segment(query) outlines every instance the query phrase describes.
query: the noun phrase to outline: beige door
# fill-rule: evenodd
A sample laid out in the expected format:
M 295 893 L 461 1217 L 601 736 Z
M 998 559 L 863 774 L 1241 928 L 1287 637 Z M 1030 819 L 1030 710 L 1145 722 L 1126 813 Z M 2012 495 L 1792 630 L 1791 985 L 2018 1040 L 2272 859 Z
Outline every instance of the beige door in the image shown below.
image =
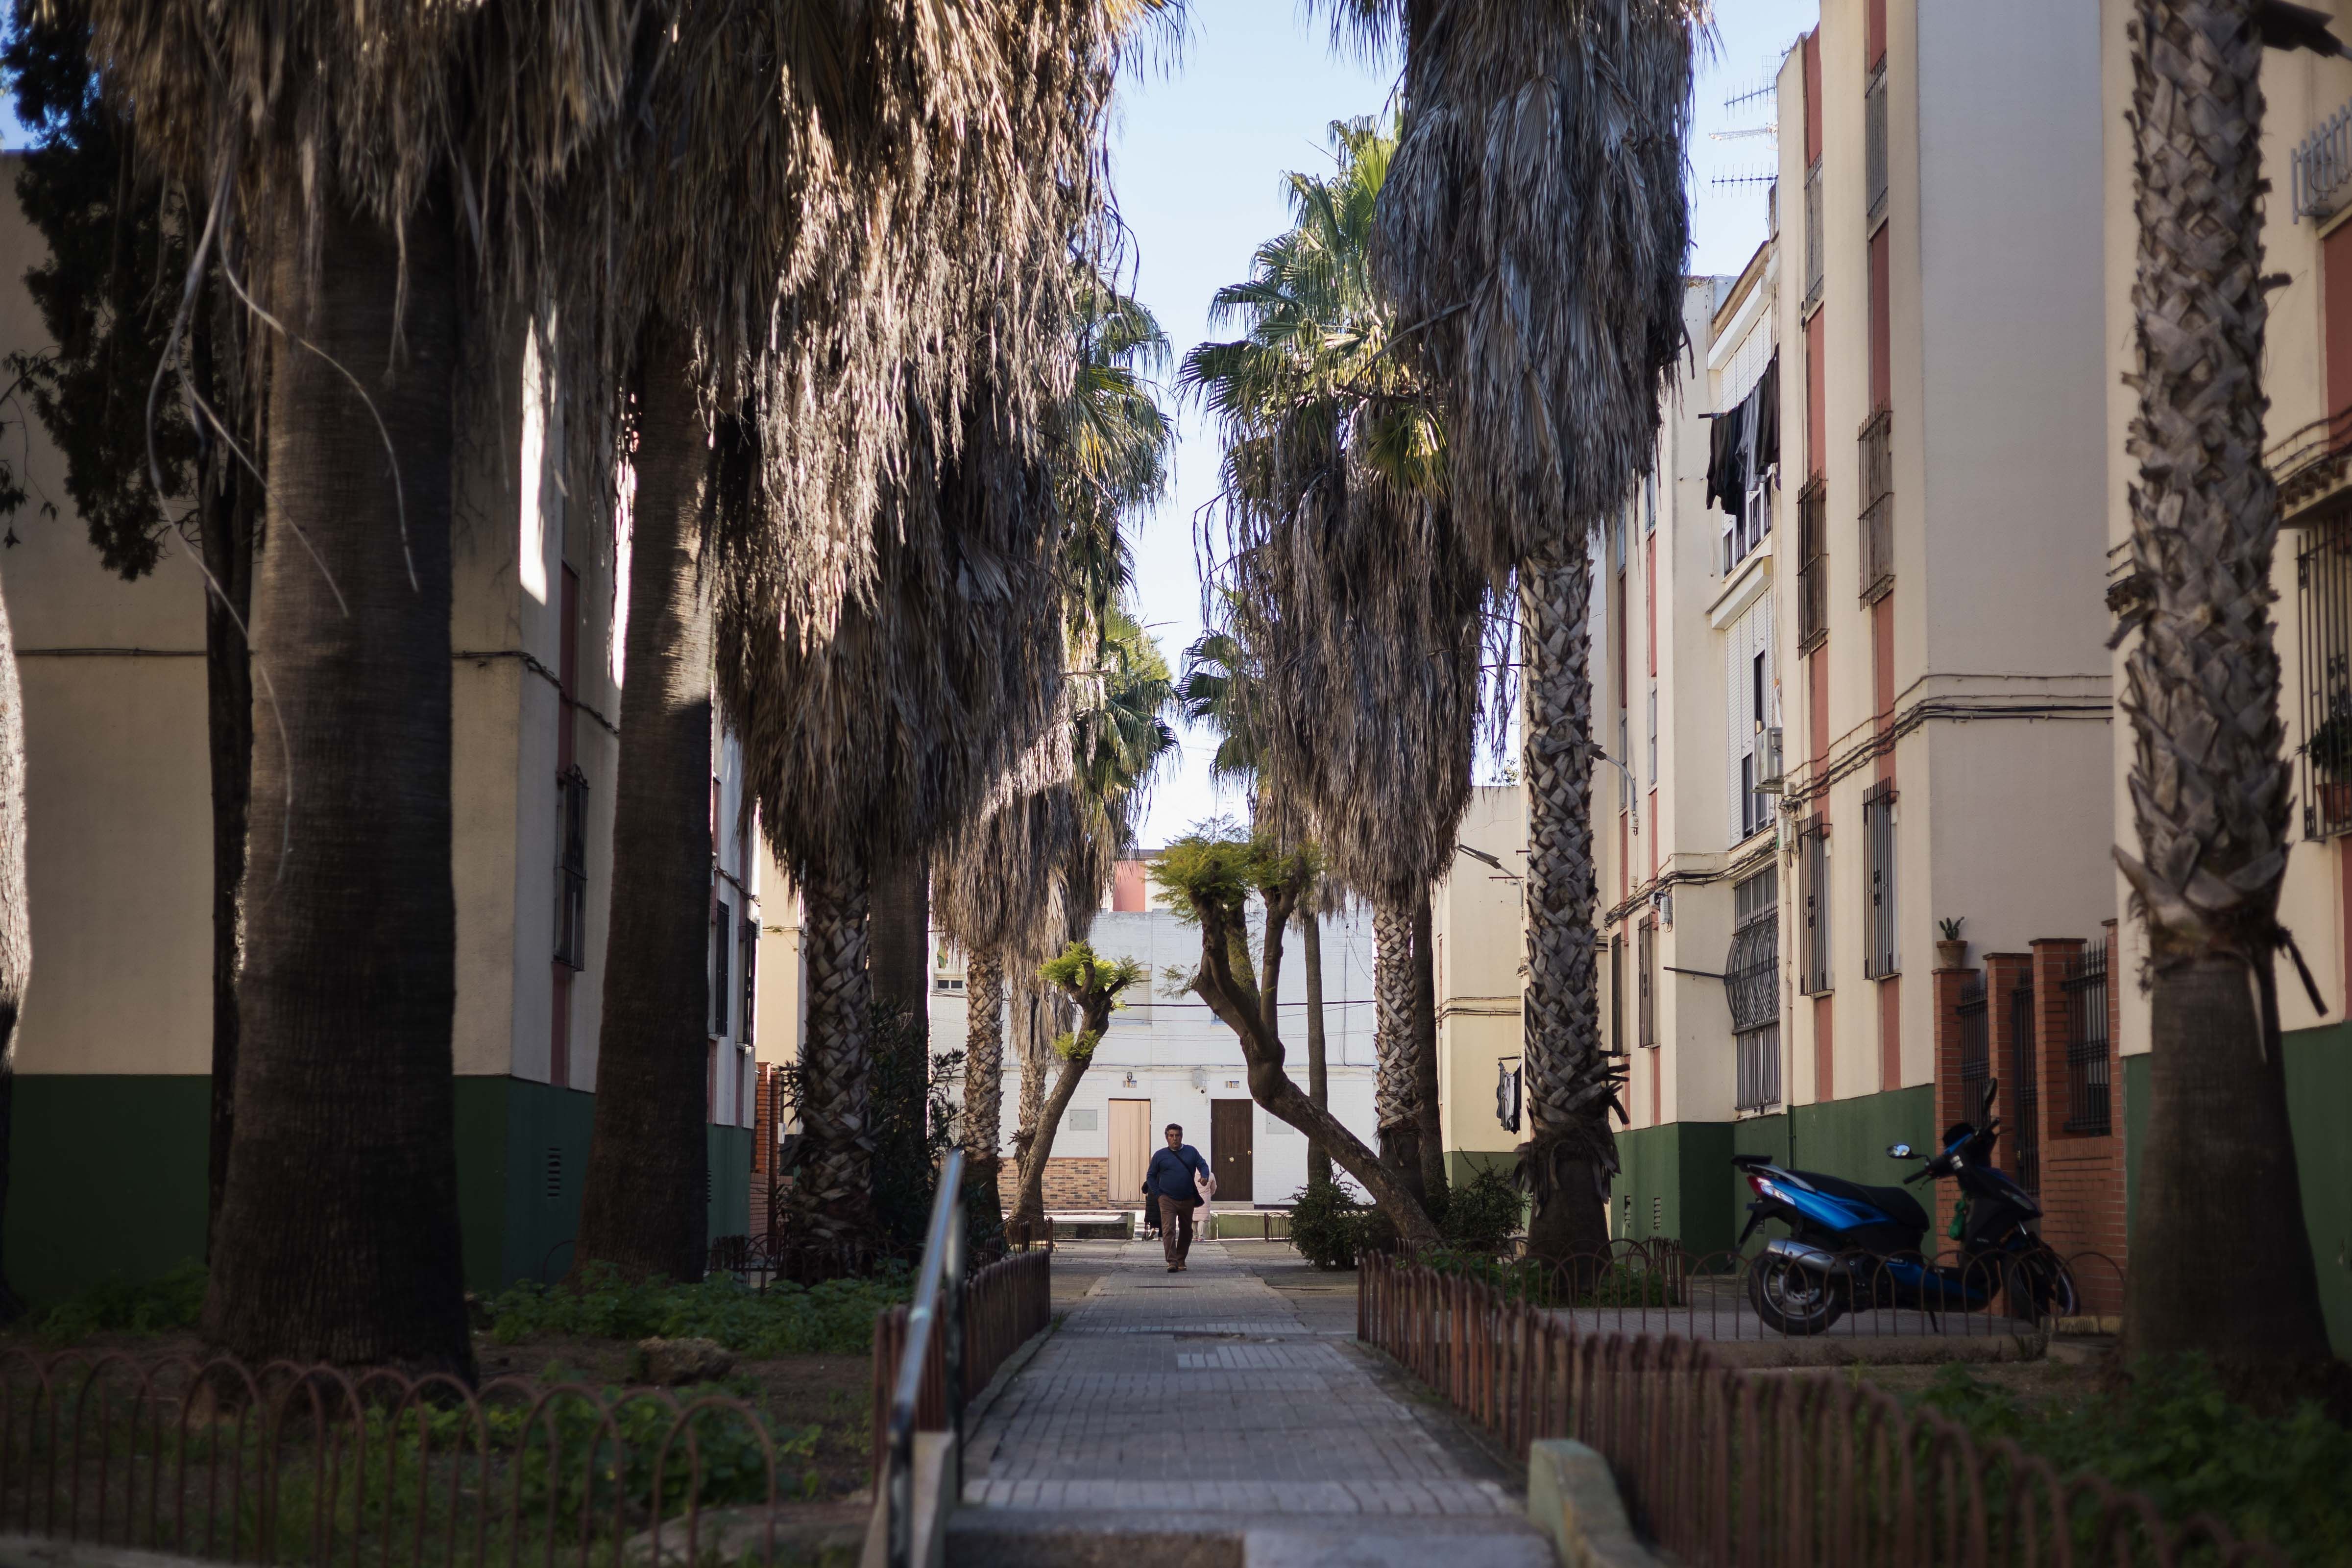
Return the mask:
M 1140 1190 L 1152 1150 L 1150 1123 L 1150 1102 L 1139 1099 L 1115 1099 L 1108 1101 L 1108 1196 L 1112 1207 L 1141 1207 Z

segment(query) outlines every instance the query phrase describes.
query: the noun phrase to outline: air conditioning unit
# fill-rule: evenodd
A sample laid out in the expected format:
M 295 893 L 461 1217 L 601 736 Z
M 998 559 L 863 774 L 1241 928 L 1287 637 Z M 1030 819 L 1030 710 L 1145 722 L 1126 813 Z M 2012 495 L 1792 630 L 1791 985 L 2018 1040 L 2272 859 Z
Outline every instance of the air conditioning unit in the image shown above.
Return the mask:
M 1782 757 L 1782 729 L 1779 727 L 1765 727 L 1760 731 L 1756 749 L 1756 789 L 1760 792 L 1781 793 L 1784 788 L 1784 768 Z

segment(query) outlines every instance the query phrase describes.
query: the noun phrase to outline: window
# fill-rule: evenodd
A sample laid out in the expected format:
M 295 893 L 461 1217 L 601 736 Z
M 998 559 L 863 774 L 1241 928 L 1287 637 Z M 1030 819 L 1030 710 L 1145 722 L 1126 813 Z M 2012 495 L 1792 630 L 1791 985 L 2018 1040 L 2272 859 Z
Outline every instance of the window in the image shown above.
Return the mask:
M 1859 476 L 1864 507 L 1860 520 L 1860 597 L 1864 603 L 1874 602 L 1892 589 L 1895 566 L 1892 551 L 1892 511 L 1891 410 L 1882 406 L 1863 424 L 1858 436 Z
M 1647 766 L 1646 776 L 1654 789 L 1659 779 L 1658 745 L 1658 695 L 1656 684 L 1654 679 L 1650 685 L 1647 696 L 1648 716 Z
M 734 930 L 731 907 L 723 897 L 716 901 L 712 927 L 712 967 L 710 989 L 711 1008 L 709 1032 L 714 1037 L 727 1035 L 731 1016 L 729 955 Z
M 1884 978 L 1900 972 L 1897 946 L 1895 821 L 1895 792 L 1882 784 L 1866 795 L 1863 806 L 1864 829 L 1865 882 L 1868 896 L 1864 970 L 1866 977 Z
M 756 1011 L 756 971 L 760 926 L 755 919 L 747 918 L 740 923 L 740 1016 L 738 1040 L 747 1047 L 753 1043 Z
M 1627 520 L 1622 513 L 1612 515 L 1611 521 L 1609 559 L 1612 570 L 1621 572 L 1624 570 L 1627 526 Z
M 2089 944 L 2083 955 L 2071 963 L 2061 987 L 2066 999 L 2070 1023 L 2067 1044 L 2069 1103 L 2065 1131 L 2078 1134 L 2103 1135 L 2111 1134 L 2111 1061 L 2105 945 L 2102 939 Z
M 1868 201 L 1866 225 L 1874 228 L 1885 214 L 1889 179 L 1888 127 L 1885 70 L 1882 65 L 1873 75 L 1865 90 L 1865 172 Z
M 1724 971 L 1736 1051 L 1736 1110 L 1761 1110 L 1780 1103 L 1778 869 L 1768 868 L 1734 884 L 1734 932 Z
M 1829 861 L 1828 826 L 1819 816 L 1807 819 L 1799 832 L 1798 848 L 1802 916 L 1800 988 L 1804 994 L 1822 994 L 1832 989 Z
M 1612 936 L 1608 943 L 1610 1006 L 1608 1042 L 1610 1054 L 1622 1055 L 1625 1053 L 1622 1011 L 1623 978 L 1623 945 L 1622 936 Z
M 1657 523 L 1657 484 L 1654 471 L 1644 475 L 1643 491 L 1643 531 L 1645 535 L 1654 532 Z
M 1736 844 L 1766 829 L 1771 821 L 1771 797 L 1758 787 L 1765 776 L 1765 731 L 1773 721 L 1770 706 L 1769 643 L 1772 607 L 1769 600 L 1751 608 L 1726 631 L 1726 676 L 1730 841 Z
M 1818 475 L 1808 481 L 1799 495 L 1799 622 L 1801 653 L 1809 653 L 1825 638 L 1826 631 L 1827 576 L 1825 528 L 1825 483 Z
M 1824 261 L 1822 169 L 1821 161 L 1816 157 L 1807 171 L 1804 186 L 1806 291 L 1802 308 L 1809 310 L 1822 298 L 1824 286 Z
M 2297 557 L 2297 618 L 2301 643 L 2303 742 L 2298 748 L 2305 837 L 2317 841 L 2352 831 L 2352 522 L 2339 517 L 2306 533 Z
M 1657 1044 L 1654 994 L 1655 926 L 1645 918 L 1637 926 L 1637 1025 L 1639 1045 L 1654 1049 Z
M 584 774 L 575 766 L 558 775 L 561 844 L 556 877 L 555 961 L 575 970 L 584 969 L 586 888 L 587 879 L 585 844 L 588 783 Z

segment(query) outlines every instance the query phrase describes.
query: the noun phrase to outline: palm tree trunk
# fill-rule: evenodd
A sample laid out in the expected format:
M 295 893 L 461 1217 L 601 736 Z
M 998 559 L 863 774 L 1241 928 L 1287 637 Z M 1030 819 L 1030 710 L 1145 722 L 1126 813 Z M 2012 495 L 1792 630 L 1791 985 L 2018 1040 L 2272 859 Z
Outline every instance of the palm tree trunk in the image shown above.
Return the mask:
M 873 876 L 870 923 L 870 962 L 876 1003 L 908 1014 L 927 1027 L 929 980 L 928 856 L 914 854 L 891 857 L 877 864 Z
M 1299 915 L 1307 1001 L 1308 1098 L 1318 1109 L 1328 1110 L 1327 1041 L 1319 915 L 1302 904 Z M 1310 1139 L 1307 1149 L 1307 1186 L 1311 1187 L 1330 1185 L 1332 1166 L 1329 1153 L 1319 1140 Z
M 450 521 L 459 271 L 448 217 L 434 208 L 410 218 L 404 235 L 339 208 L 320 215 L 318 258 L 308 267 L 299 213 L 282 197 L 271 239 L 270 298 L 312 348 L 278 339 L 267 405 L 273 548 L 262 551 L 251 597 L 257 732 L 275 738 L 255 749 L 233 1141 L 202 1322 L 205 1340 L 254 1364 L 278 1358 L 472 1375 L 457 1224 L 452 1040 L 456 925 L 451 860 Z
M 1395 1171 L 1399 1181 L 1423 1205 L 1427 1199 L 1421 1147 L 1411 955 L 1412 927 L 1410 911 L 1380 902 L 1374 907 L 1374 975 L 1376 1033 L 1376 1112 L 1381 1160 Z
M 206 429 L 204 439 L 202 520 L 198 544 L 213 584 L 205 601 L 208 757 L 212 805 L 213 896 L 212 1058 L 206 1232 L 207 1257 L 225 1192 L 233 1133 L 239 1019 L 236 998 L 237 945 L 247 848 L 254 729 L 252 674 L 243 626 L 249 618 L 258 492 L 242 461 Z M 242 367 L 242 354 L 221 354 L 221 343 L 234 339 L 234 302 L 220 289 L 220 301 L 210 325 L 193 335 L 192 350 L 197 382 L 219 393 L 242 392 L 224 373 L 223 361 Z
M 1424 1198 L 1437 1213 L 1444 1211 L 1448 1187 L 1442 1124 L 1437 1047 L 1431 897 L 1424 887 L 1414 901 L 1410 921 L 1412 946 L 1408 977 L 1412 996 L 1410 1020 L 1415 1101 L 1416 1139 Z
M 707 1232 L 706 1124 L 709 1118 L 709 950 L 711 889 L 712 595 L 705 559 L 709 441 L 684 337 L 663 324 L 648 324 L 639 343 L 639 420 L 613 841 L 613 880 L 592 1138 L 572 1274 L 607 1264 L 627 1278 L 699 1279 Z
M 793 1192 L 788 1239 L 794 1243 L 859 1247 L 872 1243 L 876 1235 L 872 1194 L 874 1140 L 868 1107 L 872 982 L 868 966 L 868 881 L 863 867 L 814 870 L 803 884 L 803 941 L 809 991 L 805 1038 L 799 1075 L 803 1148 Z
M 31 944 L 26 874 L 26 828 L 24 792 L 25 770 L 22 701 L 11 628 L 4 598 L 0 598 L 0 1218 L 5 1218 L 12 1140 L 15 1034 L 29 977 Z M 22 1314 L 23 1305 L 7 1282 L 5 1251 L 0 1251 L 0 1324 Z
M 968 1019 L 961 1136 L 975 1195 L 992 1218 L 1002 1214 L 997 1183 L 1000 1161 L 1003 1061 L 1004 1044 L 1005 967 L 1001 954 L 974 951 L 968 960 L 966 995 Z
M 1591 922 L 1596 894 L 1590 814 L 1589 561 L 1579 540 L 1527 559 L 1520 573 L 1525 695 L 1523 769 L 1527 781 L 1528 852 L 1525 898 L 1528 975 L 1523 996 L 1523 1049 L 1531 1135 L 1519 1153 L 1521 1180 L 1533 1196 L 1528 1251 L 1552 1260 L 1599 1254 L 1607 1249 L 1606 1205 L 1618 1160 L 1607 1117 L 1615 1089 L 1598 1028 L 1596 944 Z
M 2294 1160 L 2273 988 L 2278 901 L 2289 845 L 2291 782 L 2279 714 L 2280 668 L 2267 607 L 2280 507 L 2263 457 L 2264 297 L 2262 277 L 2262 43 L 2247 0 L 2141 0 L 2132 34 L 2137 209 L 2137 410 L 2127 448 L 2141 459 L 2132 499 L 2135 568 L 2153 592 L 2125 667 L 2136 748 L 2131 783 L 2139 857 L 2117 851 L 2148 930 L 2152 1021 L 2151 1099 L 2130 1246 L 2126 1331 L 2135 1354 L 2202 1351 L 2238 1373 L 2323 1364 L 2329 1352 Z

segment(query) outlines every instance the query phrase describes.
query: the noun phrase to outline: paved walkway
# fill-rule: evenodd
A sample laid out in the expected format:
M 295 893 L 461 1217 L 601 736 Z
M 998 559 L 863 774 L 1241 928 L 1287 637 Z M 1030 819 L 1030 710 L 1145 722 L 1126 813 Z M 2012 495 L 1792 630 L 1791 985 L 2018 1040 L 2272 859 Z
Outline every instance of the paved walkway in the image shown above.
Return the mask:
M 1549 1563 L 1549 1545 L 1525 1521 L 1514 1480 L 1434 1403 L 1424 1400 L 1353 1338 L 1353 1311 L 1301 1312 L 1214 1242 L 1196 1242 L 1187 1272 L 1166 1273 L 1158 1242 L 1130 1242 L 985 1414 L 967 1446 L 965 1502 L 958 1530 L 1038 1529 L 1051 1514 L 1062 1527 L 1241 1535 L 1246 1563 L 1383 1563 L 1425 1561 L 1433 1532 L 1444 1532 L 1451 1568 Z

